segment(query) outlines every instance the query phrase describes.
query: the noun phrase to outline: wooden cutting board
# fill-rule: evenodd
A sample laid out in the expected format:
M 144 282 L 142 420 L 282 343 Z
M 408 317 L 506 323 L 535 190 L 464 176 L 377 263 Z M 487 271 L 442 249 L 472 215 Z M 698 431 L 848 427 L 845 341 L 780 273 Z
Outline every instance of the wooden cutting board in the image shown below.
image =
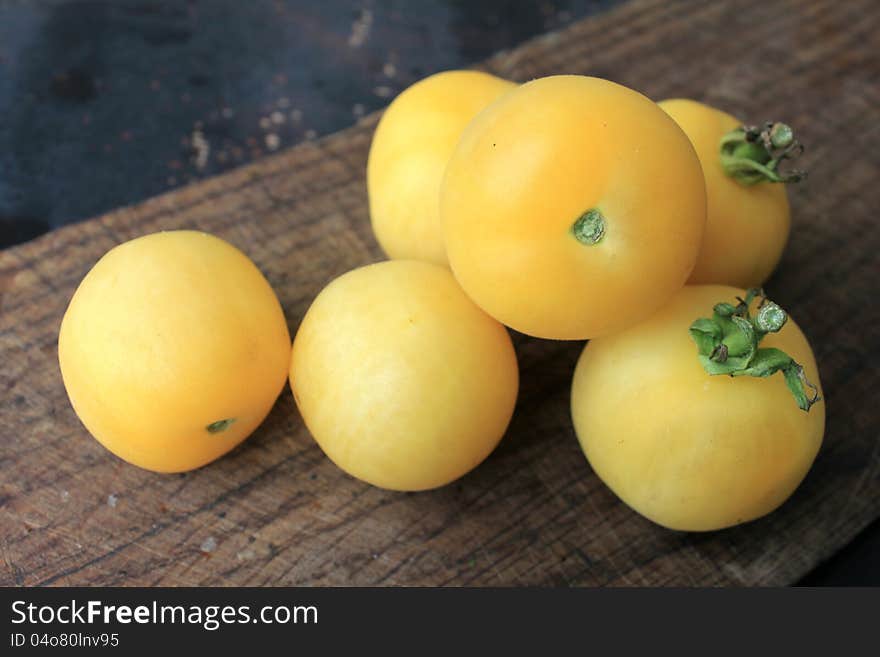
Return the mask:
M 264 425 L 236 451 L 198 471 L 180 475 L 156 475 L 123 463 L 90 439 L 69 406 L 57 367 L 57 332 L 64 309 L 78 282 L 104 252 L 124 240 L 161 229 L 194 228 L 217 234 L 249 253 L 276 289 L 293 333 L 311 300 L 328 281 L 349 269 L 382 258 L 369 229 L 363 170 L 376 115 L 343 132 L 155 199 L 67 228 L 0 254 L 0 551 L 0 585 L 428 585 L 645 585 L 788 584 L 844 545 L 880 513 L 879 370 L 867 357 L 880 347 L 878 192 L 880 185 L 880 15 L 873 0 L 792 2 L 676 3 L 637 0 L 495 56 L 485 68 L 517 81 L 554 73 L 597 74 L 637 88 L 655 99 L 688 95 L 757 121 L 776 118 L 791 122 L 808 148 L 802 162 L 812 177 L 790 191 L 794 220 L 791 243 L 767 290 L 798 319 L 815 348 L 827 397 L 828 431 L 816 464 L 794 497 L 770 517 L 727 531 L 705 534 L 676 533 L 654 526 L 621 504 L 592 473 L 576 443 L 567 407 L 570 376 L 583 343 L 556 343 L 516 337 L 523 384 L 514 422 L 498 450 L 477 470 L 450 486 L 428 493 L 400 494 L 371 488 L 336 470 L 308 436 L 287 388 Z

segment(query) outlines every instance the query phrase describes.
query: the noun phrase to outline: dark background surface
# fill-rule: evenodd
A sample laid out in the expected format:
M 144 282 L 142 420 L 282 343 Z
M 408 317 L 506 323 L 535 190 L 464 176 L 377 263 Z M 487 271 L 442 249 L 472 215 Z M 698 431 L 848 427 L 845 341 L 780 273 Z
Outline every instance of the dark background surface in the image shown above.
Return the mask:
M 533 36 L 618 4 L 621 0 L 484 0 L 424 0 L 412 1 L 324 0 L 320 2 L 219 0 L 152 2 L 140 0 L 0 0 L 0 248 L 20 243 L 56 227 L 104 213 L 351 125 L 359 117 L 382 107 L 409 84 L 435 71 L 469 65 Z M 880 585 L 880 523 L 876 522 L 851 544 L 801 582 L 806 585 Z

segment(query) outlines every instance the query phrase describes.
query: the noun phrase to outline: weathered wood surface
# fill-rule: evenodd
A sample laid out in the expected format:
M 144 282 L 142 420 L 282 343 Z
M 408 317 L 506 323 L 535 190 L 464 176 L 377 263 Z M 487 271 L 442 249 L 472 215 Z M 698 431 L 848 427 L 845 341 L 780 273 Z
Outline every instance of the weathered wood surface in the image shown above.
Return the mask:
M 803 161 L 812 178 L 791 192 L 795 226 L 789 250 L 767 289 L 792 312 L 814 343 L 830 408 L 826 440 L 813 470 L 791 500 L 769 517 L 732 530 L 702 535 L 670 532 L 650 524 L 619 503 L 589 469 L 575 441 L 567 407 L 570 375 L 581 344 L 517 339 L 522 375 L 521 399 L 511 429 L 498 450 L 479 469 L 443 490 L 400 495 L 365 486 L 337 470 L 312 443 L 286 389 L 268 420 L 242 447 L 200 471 L 173 476 L 148 473 L 119 461 L 88 436 L 68 405 L 57 366 L 56 333 L 64 308 L 77 283 L 100 255 L 120 241 L 161 229 L 192 227 L 215 233 L 239 246 L 255 260 L 277 290 L 293 332 L 313 296 L 331 277 L 381 257 L 368 227 L 363 166 L 376 116 L 351 129 L 188 188 L 53 233 L 0 254 L 0 585 L 60 585 L 542 584 L 787 584 L 841 547 L 880 513 L 880 464 L 877 367 L 866 356 L 880 348 L 878 185 L 880 178 L 880 14 L 873 1 L 674 3 L 639 0 L 496 56 L 486 67 L 515 80 L 562 72 L 602 75 L 642 90 L 652 97 L 689 96 L 709 101 L 743 117 L 787 119 L 809 146 Z

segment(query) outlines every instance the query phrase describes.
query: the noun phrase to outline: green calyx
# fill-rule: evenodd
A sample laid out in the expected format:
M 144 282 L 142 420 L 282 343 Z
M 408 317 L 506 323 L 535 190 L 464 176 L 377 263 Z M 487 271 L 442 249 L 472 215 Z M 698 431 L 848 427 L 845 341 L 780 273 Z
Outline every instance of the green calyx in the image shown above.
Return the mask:
M 231 425 L 235 422 L 236 418 L 228 418 L 213 422 L 206 426 L 206 429 L 209 433 L 214 434 L 219 433 L 227 429 Z
M 797 158 L 803 151 L 803 145 L 795 139 L 793 131 L 788 125 L 778 122 L 768 122 L 759 126 L 742 126 L 729 132 L 722 137 L 720 143 L 720 160 L 725 172 L 742 184 L 749 185 L 761 182 L 794 183 L 806 178 L 806 171 L 793 170 L 786 173 L 779 172 L 779 166 L 784 160 Z
M 698 348 L 698 358 L 708 374 L 717 375 L 767 377 L 781 371 L 788 387 L 800 408 L 808 412 L 811 406 L 820 400 L 817 387 L 807 380 L 802 366 L 781 350 L 774 348 L 759 348 L 760 341 L 769 333 L 779 332 L 787 320 L 787 313 L 776 304 L 768 300 L 761 289 L 749 289 L 745 299 L 737 297 L 738 305 L 723 302 L 715 305 L 712 318 L 700 318 L 693 322 L 689 329 L 690 334 Z M 755 298 L 760 299 L 754 318 L 750 313 L 750 305 Z
M 600 210 L 594 208 L 586 211 L 576 220 L 572 226 L 572 233 L 577 240 L 583 244 L 588 245 L 594 245 L 601 241 L 605 234 L 605 220 L 603 215 Z

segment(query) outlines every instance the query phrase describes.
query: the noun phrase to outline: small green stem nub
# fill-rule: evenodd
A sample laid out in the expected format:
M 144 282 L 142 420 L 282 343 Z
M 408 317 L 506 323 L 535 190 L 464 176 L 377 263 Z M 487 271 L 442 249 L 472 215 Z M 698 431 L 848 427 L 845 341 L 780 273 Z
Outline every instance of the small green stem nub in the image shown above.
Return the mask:
M 733 377 L 744 376 L 767 377 L 779 371 L 783 373 L 785 381 L 800 408 L 805 411 L 820 400 L 817 387 L 807 380 L 802 366 L 781 350 L 774 348 L 759 348 L 759 344 L 766 335 L 780 331 L 787 320 L 787 315 L 782 308 L 767 299 L 762 290 L 756 288 L 748 290 L 745 299 L 737 298 L 738 305 L 722 302 L 715 305 L 712 318 L 701 318 L 694 321 L 688 331 L 698 348 L 698 357 L 704 368 L 711 375 L 725 374 Z M 755 298 L 760 298 L 755 316 L 751 318 L 750 307 Z
M 601 241 L 605 233 L 605 222 L 604 217 L 598 209 L 593 208 L 588 210 L 577 219 L 572 227 L 572 232 L 575 238 L 580 242 L 587 245 L 594 245 Z
M 213 422 L 206 426 L 206 429 L 209 433 L 214 434 L 221 432 L 225 430 L 232 424 L 235 422 L 236 418 L 228 418 Z
M 793 131 L 788 125 L 778 122 L 768 122 L 760 126 L 742 126 L 727 133 L 720 140 L 720 160 L 725 172 L 741 183 L 747 185 L 763 182 L 777 182 L 781 183 L 798 182 L 807 176 L 805 171 L 793 170 L 783 174 L 777 169 L 785 159 L 794 159 L 803 152 L 803 145 L 795 139 Z

